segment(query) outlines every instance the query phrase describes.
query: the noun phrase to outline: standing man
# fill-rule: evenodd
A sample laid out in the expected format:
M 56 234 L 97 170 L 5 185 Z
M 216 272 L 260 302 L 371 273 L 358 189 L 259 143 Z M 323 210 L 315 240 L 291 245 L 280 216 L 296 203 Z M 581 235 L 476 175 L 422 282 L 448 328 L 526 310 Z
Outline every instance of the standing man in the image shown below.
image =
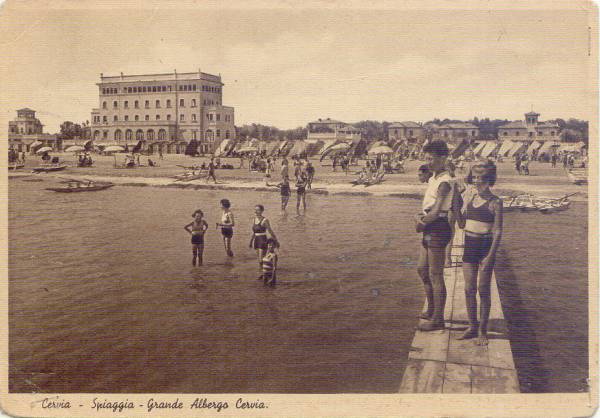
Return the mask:
M 208 167 L 208 172 L 206 180 L 208 182 L 211 178 L 213 179 L 215 184 L 217 184 L 217 180 L 215 175 L 215 171 L 216 167 L 213 158 L 211 158 Z
M 285 177 L 289 178 L 289 171 L 288 162 L 287 158 L 284 157 L 281 163 L 281 171 L 280 171 L 282 182 Z
M 445 250 L 451 239 L 452 233 L 448 220 L 448 214 L 452 208 L 454 181 L 446 170 L 446 161 L 449 154 L 449 150 L 445 141 L 432 141 L 422 149 L 432 175 L 429 180 L 423 201 L 423 212 L 415 216 L 417 232 L 423 232 L 422 243 L 419 256 L 418 273 L 424 284 L 427 302 L 427 309 L 420 316 L 427 321 L 419 325 L 418 329 L 422 331 L 431 331 L 444 329 L 444 312 L 446 300 L 446 289 L 444 281 L 443 272 L 445 261 Z

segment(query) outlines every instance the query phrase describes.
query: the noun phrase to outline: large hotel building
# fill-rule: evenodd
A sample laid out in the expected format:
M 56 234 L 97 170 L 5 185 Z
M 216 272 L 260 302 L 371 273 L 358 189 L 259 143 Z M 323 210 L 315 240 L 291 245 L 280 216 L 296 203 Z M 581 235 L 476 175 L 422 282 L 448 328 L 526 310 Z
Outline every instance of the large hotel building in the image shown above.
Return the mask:
M 161 150 L 165 152 L 182 153 L 190 140 L 197 140 L 199 144 L 198 152 L 211 153 L 222 139 L 235 138 L 234 113 L 233 107 L 223 106 L 222 101 L 223 84 L 220 76 L 200 72 L 180 73 L 175 72 L 166 74 L 153 74 L 109 76 L 100 75 L 99 92 L 99 107 L 91 111 L 91 137 L 96 143 L 133 144 L 141 140 L 145 141 L 145 148 L 151 151 Z

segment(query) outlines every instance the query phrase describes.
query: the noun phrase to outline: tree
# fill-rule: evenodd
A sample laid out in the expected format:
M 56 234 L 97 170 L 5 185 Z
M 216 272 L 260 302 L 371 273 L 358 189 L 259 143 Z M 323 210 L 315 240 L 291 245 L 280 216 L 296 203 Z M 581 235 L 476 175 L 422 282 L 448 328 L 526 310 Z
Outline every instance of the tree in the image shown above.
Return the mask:
M 80 124 L 77 124 L 70 121 L 64 121 L 60 126 L 60 130 L 59 139 L 73 139 L 77 137 L 83 138 L 83 130 Z

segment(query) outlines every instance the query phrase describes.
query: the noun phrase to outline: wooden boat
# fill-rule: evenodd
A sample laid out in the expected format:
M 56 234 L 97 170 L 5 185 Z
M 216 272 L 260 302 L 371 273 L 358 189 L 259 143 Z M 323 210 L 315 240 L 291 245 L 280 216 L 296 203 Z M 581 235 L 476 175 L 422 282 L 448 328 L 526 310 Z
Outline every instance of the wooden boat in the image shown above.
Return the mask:
M 68 180 L 62 183 L 67 183 L 67 186 L 59 187 L 45 188 L 47 190 L 64 193 L 85 192 L 104 190 L 114 186 L 114 183 L 106 182 L 99 182 L 75 180 Z
M 12 163 L 8 165 L 8 169 L 11 170 L 16 170 L 24 167 L 24 164 L 20 163 Z
M 567 171 L 567 175 L 570 180 L 573 184 L 579 185 L 583 185 L 587 184 L 587 174 L 585 169 L 571 169 Z
M 67 168 L 67 165 L 63 164 L 59 164 L 61 165 L 52 165 L 37 167 L 32 169 L 32 172 L 38 173 L 45 172 L 52 172 L 59 171 L 63 170 Z
M 571 202 L 568 200 L 562 200 L 560 201 L 550 202 L 544 205 L 539 207 L 539 211 L 542 213 L 546 214 L 567 210 L 570 206 Z

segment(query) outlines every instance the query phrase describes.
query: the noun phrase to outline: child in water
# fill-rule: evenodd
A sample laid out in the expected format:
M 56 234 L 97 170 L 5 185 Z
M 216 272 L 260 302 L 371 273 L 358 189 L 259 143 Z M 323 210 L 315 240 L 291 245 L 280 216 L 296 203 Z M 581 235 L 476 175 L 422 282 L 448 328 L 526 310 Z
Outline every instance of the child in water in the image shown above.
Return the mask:
M 261 261 L 262 271 L 262 277 L 265 285 L 275 286 L 276 282 L 276 276 L 277 268 L 278 256 L 275 251 L 275 249 L 278 245 L 276 240 L 272 238 L 267 239 L 267 250 L 264 256 Z
M 284 176 L 281 183 L 277 184 L 276 185 L 267 183 L 267 186 L 272 187 L 272 186 L 276 187 L 280 189 L 281 199 L 281 210 L 285 212 L 287 205 L 289 201 L 291 190 L 290 192 L 290 187 L 288 175 Z
M 198 209 L 193 213 L 194 221 L 185 226 L 184 225 L 184 229 L 191 234 L 191 239 L 193 254 L 193 259 L 192 264 L 196 267 L 196 261 L 198 257 L 198 265 L 203 265 L 204 233 L 208 228 L 208 224 L 203 218 L 203 214 L 202 210 Z
M 221 232 L 223 237 L 224 247 L 226 252 L 229 257 L 233 257 L 233 253 L 231 249 L 231 240 L 233 236 L 233 228 L 235 225 L 234 216 L 230 209 L 231 205 L 230 201 L 227 199 L 222 199 L 220 202 L 222 211 L 222 215 L 221 222 L 216 224 L 217 228 L 221 226 Z

